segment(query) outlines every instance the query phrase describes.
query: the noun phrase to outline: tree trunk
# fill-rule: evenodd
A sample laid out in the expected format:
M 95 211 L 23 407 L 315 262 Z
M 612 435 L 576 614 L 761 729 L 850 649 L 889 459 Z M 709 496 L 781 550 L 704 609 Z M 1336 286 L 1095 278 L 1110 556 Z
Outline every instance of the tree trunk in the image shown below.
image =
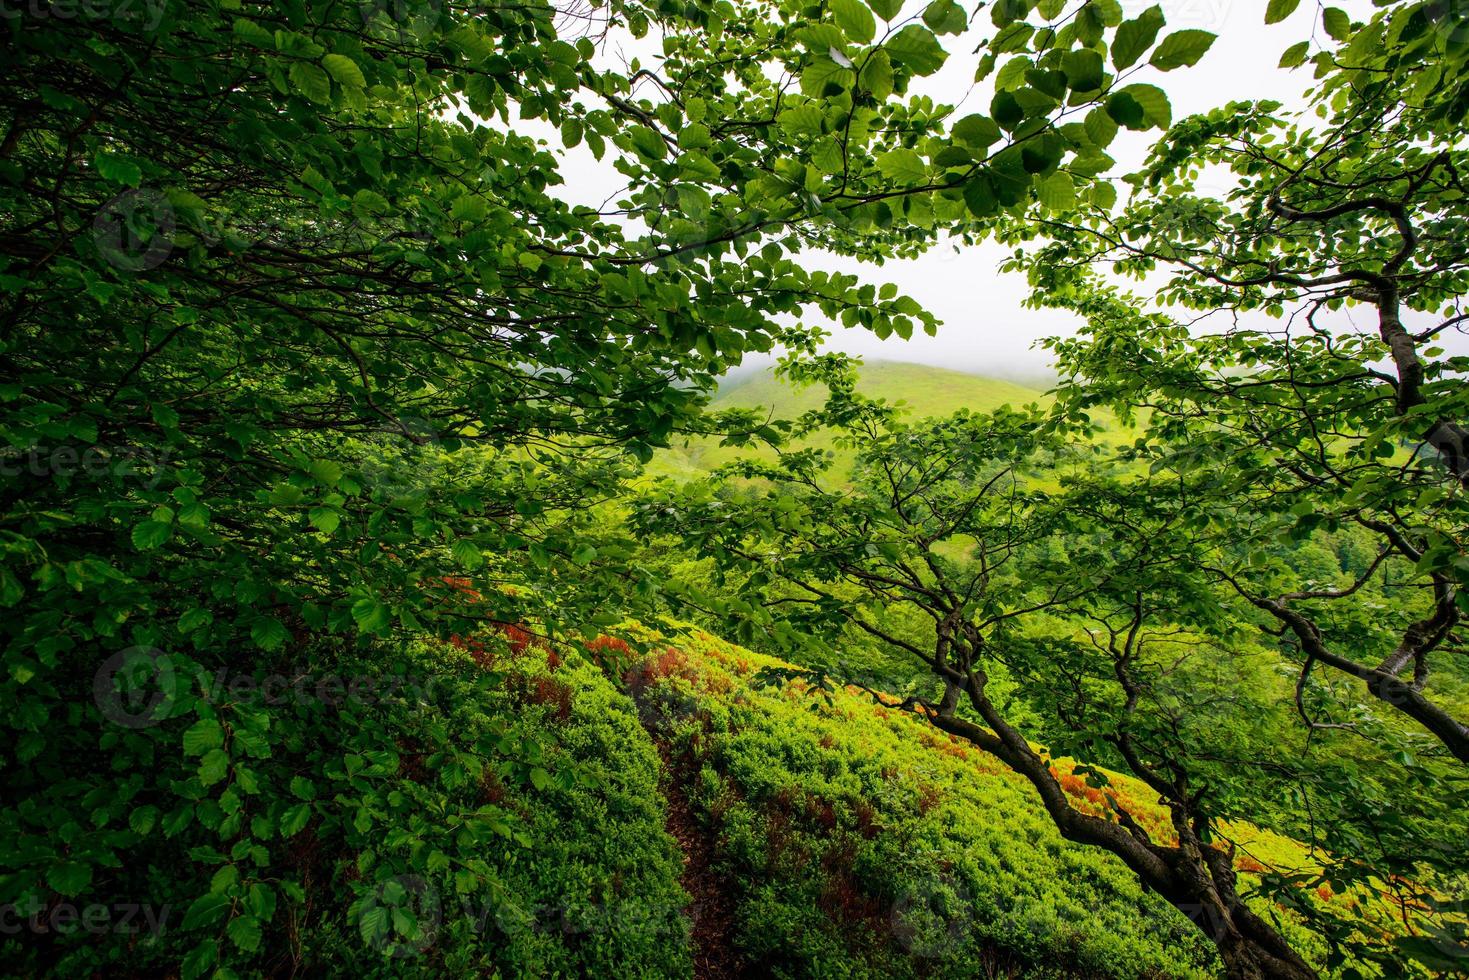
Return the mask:
M 1188 806 L 1175 799 L 1171 808 L 1180 844 L 1171 846 L 1157 843 L 1124 812 L 1119 823 L 1079 811 L 1072 806 L 1049 764 L 1003 716 L 985 694 L 986 676 L 978 670 L 970 672 L 963 686 L 988 729 L 967 720 L 930 709 L 927 718 L 937 728 L 962 738 L 991 754 L 1030 782 L 1061 835 L 1071 841 L 1108 850 L 1130 867 L 1144 886 L 1153 890 L 1179 909 L 1217 946 L 1228 980 L 1319 980 L 1316 971 L 1299 956 L 1273 926 L 1251 912 L 1237 896 L 1232 855 L 1197 839 Z
M 1317 980 L 1317 973 L 1287 946 L 1282 938 L 1273 928 L 1240 904 L 1232 912 L 1230 922 L 1213 937 L 1223 962 L 1228 980 Z

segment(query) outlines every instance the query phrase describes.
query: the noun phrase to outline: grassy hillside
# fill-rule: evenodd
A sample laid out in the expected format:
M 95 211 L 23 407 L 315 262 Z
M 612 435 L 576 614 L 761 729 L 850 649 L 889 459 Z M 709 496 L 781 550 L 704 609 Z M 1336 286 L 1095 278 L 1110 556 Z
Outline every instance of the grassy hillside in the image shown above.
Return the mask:
M 860 370 L 858 390 L 865 396 L 905 403 L 914 416 L 921 417 L 950 414 L 962 408 L 978 411 L 988 411 L 1006 404 L 1018 406 L 1032 402 L 1044 403 L 1048 400 L 1041 390 L 1002 380 L 914 363 L 879 361 L 866 363 Z M 771 370 L 744 376 L 731 386 L 721 388 L 713 402 L 713 408 L 774 406 L 779 417 L 788 418 L 821 405 L 826 391 L 819 386 L 795 389 L 776 378 Z
M 912 363 L 879 361 L 866 363 L 859 371 L 858 392 L 902 406 L 909 417 L 918 418 L 949 415 L 961 409 L 984 413 L 1006 405 L 1048 404 L 1049 398 L 1041 390 L 1002 380 Z M 719 391 L 710 405 L 714 410 L 738 408 L 769 409 L 772 418 L 792 419 L 821 405 L 827 390 L 819 385 L 796 388 L 777 378 L 772 369 L 744 375 Z M 695 476 L 747 454 L 766 459 L 774 457 L 768 450 L 721 447 L 716 440 L 694 440 L 661 453 L 651 467 L 655 475 Z M 803 444 L 830 449 L 830 440 L 819 437 Z M 838 469 L 845 467 L 851 454 L 838 453 Z
M 693 898 L 693 959 L 703 974 L 799 977 L 1204 977 L 1219 973 L 1213 949 L 1177 911 L 1142 889 L 1118 859 L 1062 840 L 1024 781 L 978 750 L 936 731 L 918 717 L 880 707 L 854 688 L 815 698 L 798 680 L 776 687 L 760 682 L 760 669 L 781 663 L 694 629 L 627 626 L 592 645 L 590 654 L 633 700 L 662 760 L 661 786 L 670 808 L 669 829 L 688 853 L 682 885 Z M 1308 851 L 1292 841 L 1251 826 L 1223 828 L 1238 847 L 1236 862 L 1246 887 L 1255 874 L 1314 870 Z M 1110 793 L 1154 834 L 1168 837 L 1168 817 L 1140 782 L 1114 774 Z M 1302 899 L 1361 910 L 1365 929 L 1392 930 L 1392 908 L 1323 890 Z M 1058 758 L 1059 777 L 1077 805 L 1103 815 L 1107 802 Z M 1303 950 L 1314 945 L 1277 907 L 1269 907 Z

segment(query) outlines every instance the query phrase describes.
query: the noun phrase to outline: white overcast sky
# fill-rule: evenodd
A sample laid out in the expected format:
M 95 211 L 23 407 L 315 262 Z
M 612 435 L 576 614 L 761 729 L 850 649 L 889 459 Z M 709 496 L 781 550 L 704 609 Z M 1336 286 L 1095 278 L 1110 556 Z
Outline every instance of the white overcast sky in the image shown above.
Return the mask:
M 998 271 L 1006 250 L 994 245 L 954 248 L 945 244 L 914 260 L 885 263 L 881 268 L 822 253 L 802 256 L 810 266 L 858 272 L 871 282 L 894 282 L 943 321 L 935 338 L 918 333 L 908 342 L 894 336 L 883 342 L 866 330 L 821 324 L 834 333 L 828 346 L 872 359 L 913 361 L 987 375 L 1035 380 L 1049 375 L 1047 354 L 1033 345 L 1043 336 L 1073 333 L 1077 320 L 1063 311 L 1025 309 L 1021 303 L 1028 290 L 1023 277 Z M 1309 66 L 1287 72 L 1277 67 L 1281 53 L 1294 42 L 1314 36 L 1322 39 L 1319 3 L 1305 0 L 1288 20 L 1268 27 L 1264 22 L 1265 0 L 1160 0 L 1167 22 L 1164 33 L 1184 27 L 1205 29 L 1219 35 L 1212 48 L 1196 66 L 1134 79 L 1158 82 L 1169 94 L 1175 120 L 1235 100 L 1268 98 L 1299 105 L 1311 81 Z M 951 55 L 943 70 L 914 87 L 943 103 L 963 105 L 955 117 L 986 109 L 992 94 L 989 81 L 977 87 L 973 83 L 975 43 L 967 37 L 942 39 Z M 626 185 L 607 159 L 599 163 L 583 147 L 563 153 L 566 184 L 560 191 L 568 200 L 598 207 Z M 655 44 L 614 36 L 606 42 L 601 56 L 617 66 L 639 54 L 647 64 Z M 1150 136 L 1124 133 L 1110 149 L 1123 174 L 1141 162 Z M 1372 12 L 1369 0 L 1333 0 L 1359 20 Z M 1154 0 L 1121 0 L 1128 18 L 1152 5 Z M 993 33 L 987 10 L 974 19 L 978 32 Z M 909 2 L 902 14 L 921 11 L 922 3 Z M 558 149 L 561 142 L 552 135 L 547 145 Z

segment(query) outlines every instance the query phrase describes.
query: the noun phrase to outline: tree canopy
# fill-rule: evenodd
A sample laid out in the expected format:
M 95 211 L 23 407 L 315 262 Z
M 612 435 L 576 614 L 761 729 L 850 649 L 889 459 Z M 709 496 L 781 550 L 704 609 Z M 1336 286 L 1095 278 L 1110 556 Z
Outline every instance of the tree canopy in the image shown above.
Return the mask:
M 461 896 L 507 897 L 486 848 L 531 847 L 535 820 L 505 804 L 495 785 L 591 794 L 601 778 L 547 727 L 505 721 L 507 690 L 559 712 L 560 688 L 528 680 L 485 651 L 585 640 L 629 616 L 691 611 L 772 647 L 804 650 L 851 627 L 878 649 L 915 656 L 930 689 L 903 703 L 1024 775 L 1065 837 L 1110 851 L 1214 941 L 1231 976 L 1308 976 L 1441 952 L 1303 907 L 1291 910 L 1326 946 L 1306 949 L 1241 893 L 1217 821 L 1258 818 L 1333 850 L 1344 887 L 1390 879 L 1427 908 L 1461 859 L 1420 848 L 1463 826 L 1449 805 L 1469 753 L 1463 668 L 1466 361 L 1441 344 L 1467 324 L 1462 122 L 1469 109 L 1462 18 L 1439 2 L 1386 3 L 1363 23 L 1326 7 L 1321 37 L 1288 48 L 1281 63 L 1317 71 L 1309 108 L 1234 102 L 1175 123 L 1161 75 L 1197 64 L 1214 36 L 1108 0 L 905 5 L 889 0 L 544 4 L 123 1 L 6 13 L 0 112 L 0 548 L 0 695 L 5 701 L 0 906 L 149 893 L 188 909 L 174 933 L 138 948 L 53 937 L 25 949 L 24 970 L 156 971 L 228 976 L 314 967 L 360 973 L 419 948 L 428 928 L 415 880 Z M 1012 245 L 1040 303 L 1076 310 L 1087 329 L 1052 345 L 1065 377 L 1053 406 L 911 424 L 855 392 L 842 359 L 818 354 L 827 324 L 906 339 L 938 320 L 882 277 L 820 270 L 811 249 L 880 263 L 991 236 Z M 1170 807 L 1165 832 L 1073 807 L 1029 734 L 1131 771 Z M 797 424 L 705 409 L 720 377 L 751 355 L 775 352 L 834 397 Z M 715 485 L 649 489 L 643 464 L 688 436 L 779 446 L 778 465 L 741 464 Z M 1343 809 L 1316 832 L 1265 799 L 1284 783 L 1325 793 Z M 965 114 L 927 94 L 924 81 L 957 59 L 990 101 Z M 575 202 L 566 160 L 586 158 L 627 181 L 600 207 Z M 1297 722 L 1325 757 L 1279 755 L 1274 783 L 1244 761 Z M 1107 151 L 1121 130 L 1160 135 L 1141 171 L 1123 176 Z M 302 679 L 370 679 L 367 697 L 278 698 Z M 860 462 L 850 475 L 798 441 L 822 427 L 849 441 Z M 715 562 L 713 587 L 668 574 L 667 548 Z M 1121 449 L 1086 439 L 1099 407 L 1135 428 Z M 1187 690 L 1154 657 L 1175 650 L 1201 681 Z M 615 34 L 648 53 L 615 66 L 602 47 Z M 1122 291 L 1119 276 L 1165 274 L 1148 298 Z M 1183 309 L 1235 320 L 1216 333 L 1183 321 Z M 1396 816 L 1385 802 L 1411 782 L 1422 797 Z M 1373 746 L 1353 769 L 1340 742 L 1356 736 Z M 497 969 L 472 949 L 445 969 Z

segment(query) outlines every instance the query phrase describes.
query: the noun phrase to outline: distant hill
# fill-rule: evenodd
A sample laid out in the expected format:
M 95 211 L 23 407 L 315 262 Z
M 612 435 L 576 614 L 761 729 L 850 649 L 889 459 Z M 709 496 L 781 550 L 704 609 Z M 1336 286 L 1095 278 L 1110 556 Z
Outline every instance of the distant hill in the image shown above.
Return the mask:
M 865 364 L 859 370 L 858 391 L 869 397 L 905 403 L 913 417 L 946 416 L 962 408 L 978 411 L 989 411 L 1006 404 L 1019 406 L 1033 402 L 1045 403 L 1050 401 L 1041 390 L 1012 382 L 915 363 L 878 361 Z M 790 418 L 820 405 L 826 396 L 825 388 L 818 384 L 797 390 L 774 376 L 773 368 L 741 376 L 728 386 L 722 386 L 712 403 L 715 409 L 768 406 L 774 408 L 778 417 Z
M 960 409 L 986 413 L 1005 405 L 1049 404 L 1050 398 L 1040 389 L 998 379 L 914 363 L 879 361 L 865 363 L 859 370 L 858 391 L 866 396 L 902 404 L 908 418 L 948 416 Z M 738 408 L 769 408 L 773 418 L 793 418 L 822 404 L 828 392 L 819 384 L 797 389 L 776 377 L 772 368 L 740 374 L 717 392 L 710 406 L 715 410 Z M 745 455 L 773 459 L 769 451 L 720 447 L 715 440 L 696 440 L 659 454 L 651 469 L 657 475 L 694 476 Z M 827 447 L 828 441 L 817 437 L 808 444 Z M 844 467 L 846 460 L 838 458 L 838 470 Z

